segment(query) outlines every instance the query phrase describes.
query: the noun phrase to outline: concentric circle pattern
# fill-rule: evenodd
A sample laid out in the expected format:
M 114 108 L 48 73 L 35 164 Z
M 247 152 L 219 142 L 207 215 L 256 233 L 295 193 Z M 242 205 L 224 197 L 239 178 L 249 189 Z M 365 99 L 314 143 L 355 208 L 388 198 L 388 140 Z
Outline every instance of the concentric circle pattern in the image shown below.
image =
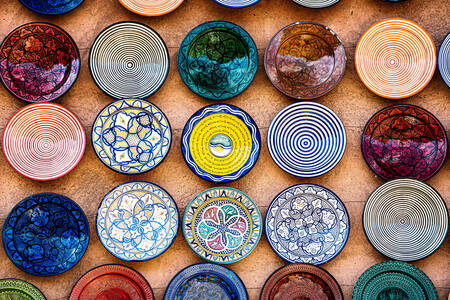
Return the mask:
M 120 22 L 110 26 L 105 29 L 96 37 L 90 50 L 89 65 L 92 77 L 100 89 L 110 96 L 117 99 L 132 98 L 145 98 L 156 92 L 163 84 L 167 76 L 169 68 L 169 53 L 166 45 L 160 36 L 152 29 L 146 25 L 134 22 Z
M 395 260 L 408 261 L 419 260 L 432 254 L 441 246 L 448 232 L 449 220 L 447 209 L 445 203 L 439 194 L 430 186 L 423 182 L 413 179 L 396 179 L 380 185 L 369 197 L 365 205 L 363 213 L 363 227 L 369 241 L 379 252 Z
M 261 0 L 214 0 L 215 2 L 228 7 L 239 8 L 250 6 L 259 2 Z
M 356 48 L 355 61 L 357 72 L 361 80 L 369 90 L 382 97 L 393 99 L 400 99 L 409 97 L 414 95 L 421 91 L 430 81 L 434 73 L 436 65 L 436 51 L 434 43 L 430 36 L 421 26 L 410 20 L 398 18 L 394 18 L 381 21 L 371 26 L 360 39 Z
M 40 290 L 32 284 L 22 280 L 10 278 L 0 279 L 0 294 L 3 299 L 32 300 L 46 300 L 46 298 Z
M 184 0 L 118 0 L 124 7 L 133 12 L 145 16 L 158 16 L 166 14 L 171 12 L 180 6 Z
M 273 159 L 278 166 L 285 171 L 293 175 L 301 177 L 312 177 L 319 176 L 329 171 L 335 167 L 343 156 L 346 146 L 346 135 L 344 126 L 339 118 L 332 110 L 325 106 L 314 102 L 298 102 L 288 106 L 278 113 L 271 123 L 268 133 L 268 145 L 269 151 Z
M 301 5 L 305 7 L 312 8 L 323 8 L 331 6 L 339 2 L 341 0 L 292 0 L 296 3 Z
M 80 161 L 84 153 L 86 142 L 86 138 L 84 128 L 80 121 L 72 112 L 60 105 L 52 103 L 39 103 L 29 105 L 21 109 L 11 118 L 7 124 L 3 134 L 3 151 L 8 162 L 17 172 L 26 177 L 36 180 L 52 180 L 63 176 L 71 171 Z
M 438 62 L 438 67 L 442 78 L 449 88 L 450 86 L 450 34 L 447 34 L 447 35 L 442 42 L 440 48 L 439 47 Z

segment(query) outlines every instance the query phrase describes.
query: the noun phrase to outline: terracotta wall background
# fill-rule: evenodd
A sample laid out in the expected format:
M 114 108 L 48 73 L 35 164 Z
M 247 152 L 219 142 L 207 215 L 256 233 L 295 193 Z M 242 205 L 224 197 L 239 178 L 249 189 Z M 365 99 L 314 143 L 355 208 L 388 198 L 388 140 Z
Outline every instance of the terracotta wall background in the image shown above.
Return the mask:
M 79 204 L 88 216 L 91 232 L 90 242 L 86 254 L 75 267 L 62 275 L 49 278 L 41 278 L 29 275 L 19 270 L 9 261 L 2 246 L 0 252 L 0 278 L 13 277 L 24 279 L 38 286 L 49 299 L 65 299 L 75 281 L 92 267 L 108 263 L 124 263 L 105 250 L 99 241 L 95 228 L 95 215 L 99 204 L 105 194 L 115 186 L 129 180 L 148 180 L 163 186 L 176 200 L 182 217 L 187 203 L 199 192 L 215 185 L 202 180 L 192 173 L 184 162 L 180 149 L 180 134 L 188 118 L 198 109 L 214 102 L 195 95 L 181 81 L 176 66 L 176 54 L 181 41 L 190 29 L 203 22 L 213 20 L 227 20 L 240 25 L 250 33 L 258 46 L 260 61 L 256 79 L 244 93 L 226 102 L 245 109 L 257 122 L 264 141 L 260 158 L 251 172 L 243 178 L 227 185 L 242 190 L 254 200 L 264 215 L 269 203 L 278 192 L 295 183 L 310 182 L 320 184 L 334 191 L 345 203 L 351 218 L 351 233 L 346 246 L 339 256 L 322 266 L 333 274 L 343 289 L 346 299 L 350 299 L 353 286 L 360 274 L 370 266 L 387 259 L 375 251 L 365 238 L 361 223 L 362 208 L 370 192 L 383 182 L 371 172 L 364 162 L 360 150 L 360 136 L 365 123 L 374 112 L 390 104 L 404 102 L 419 105 L 435 114 L 446 128 L 450 130 L 450 90 L 444 83 L 437 72 L 429 85 L 419 94 L 403 101 L 385 100 L 369 92 L 357 77 L 353 60 L 356 43 L 365 30 L 376 21 L 390 17 L 405 17 L 418 22 L 430 33 L 437 47 L 449 30 L 449 1 L 411 0 L 400 3 L 388 3 L 377 0 L 344 0 L 330 8 L 315 10 L 304 8 L 288 0 L 262 0 L 259 4 L 243 9 L 224 8 L 210 0 L 186 0 L 176 11 L 161 17 L 145 18 L 128 12 L 115 0 L 87 0 L 75 11 L 59 17 L 45 17 L 29 11 L 16 0 L 1 0 L 0 5 L 0 38 L 4 38 L 13 28 L 30 21 L 46 21 L 54 23 L 68 31 L 78 44 L 82 57 L 82 67 L 78 80 L 70 91 L 57 102 L 67 107 L 79 116 L 86 130 L 88 142 L 84 158 L 76 169 L 63 178 L 47 183 L 34 182 L 21 176 L 10 168 L 2 155 L 0 159 L 0 225 L 14 205 L 25 197 L 38 192 L 56 192 L 68 196 Z M 98 112 L 112 100 L 98 89 L 92 80 L 87 66 L 88 50 L 96 34 L 109 24 L 125 20 L 134 20 L 148 24 L 162 36 L 170 49 L 171 63 L 169 75 L 163 87 L 149 99 L 164 111 L 172 125 L 174 142 L 166 160 L 154 170 L 140 176 L 128 176 L 116 173 L 103 165 L 96 157 L 90 145 L 91 125 Z M 265 141 L 269 124 L 276 113 L 293 101 L 277 91 L 267 79 L 263 65 L 264 50 L 271 37 L 281 28 L 296 21 L 315 21 L 331 27 L 344 42 L 348 59 L 346 72 L 341 82 L 332 92 L 316 100 L 334 110 L 345 124 L 348 140 L 346 152 L 341 162 L 329 173 L 313 179 L 302 179 L 289 175 L 277 167 L 269 155 Z M 142 263 L 125 263 L 141 272 L 151 284 L 157 299 L 162 299 L 166 287 L 171 278 L 181 269 L 200 260 L 188 247 L 180 230 L 175 242 L 161 257 Z M 230 266 L 244 281 L 251 299 L 257 299 L 266 278 L 274 271 L 286 263 L 274 253 L 263 235 L 253 253 L 243 260 Z M 450 291 L 450 243 L 448 237 L 442 247 L 430 257 L 414 263 L 430 277 L 437 288 L 441 299 L 446 299 Z M 25 105 L 0 86 L 0 126 L 1 132 L 12 114 Z M 449 207 L 450 201 L 450 166 L 448 159 L 442 170 L 428 182 L 441 193 Z

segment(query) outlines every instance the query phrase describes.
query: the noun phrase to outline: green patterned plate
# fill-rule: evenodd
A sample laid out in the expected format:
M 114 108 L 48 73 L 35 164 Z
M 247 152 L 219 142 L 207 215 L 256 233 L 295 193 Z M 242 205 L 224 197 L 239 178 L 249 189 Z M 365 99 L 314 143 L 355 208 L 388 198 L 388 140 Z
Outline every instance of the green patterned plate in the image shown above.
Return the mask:
M 0 279 L 0 300 L 46 300 L 45 296 L 44 296 L 40 290 L 33 285 L 25 281 L 17 279 Z

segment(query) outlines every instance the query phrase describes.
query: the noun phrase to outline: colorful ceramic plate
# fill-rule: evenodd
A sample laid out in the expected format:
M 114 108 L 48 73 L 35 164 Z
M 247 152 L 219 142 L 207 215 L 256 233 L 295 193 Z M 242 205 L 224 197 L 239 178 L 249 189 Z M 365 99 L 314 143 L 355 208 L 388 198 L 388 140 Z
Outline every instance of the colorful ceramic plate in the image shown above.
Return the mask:
M 80 55 L 77 46 L 69 34 L 59 27 L 53 24 L 36 22 L 23 25 L 13 30 L 3 41 L 0 47 L 0 76 L 1 81 L 8 91 L 21 100 L 29 102 L 46 102 L 56 100 L 68 91 L 72 86 L 76 80 L 80 69 Z
M 145 181 L 132 181 L 117 186 L 105 196 L 99 207 L 96 220 L 98 236 L 103 245 L 110 253 L 123 260 L 130 261 L 142 261 L 149 260 L 158 256 L 164 252 L 170 247 L 178 232 L 179 215 L 176 203 L 167 191 L 155 184 Z
M 314 102 L 297 102 L 286 107 L 277 114 L 270 125 L 268 133 L 268 145 L 269 151 L 273 159 L 278 166 L 285 171 L 293 175 L 301 177 L 313 177 L 322 175 L 334 168 L 343 156 L 346 146 L 346 135 L 344 126 L 339 118 L 332 110 L 325 106 Z
M 206 190 L 195 197 L 186 208 L 183 220 L 183 233 L 188 244 L 195 253 L 202 258 L 208 261 L 220 264 L 227 264 L 239 261 L 251 253 L 256 246 L 260 238 L 262 230 L 262 218 L 258 208 L 254 202 L 246 195 L 240 191 L 232 188 L 224 187 L 218 187 Z
M 325 8 L 333 5 L 338 3 L 341 0 L 292 0 L 296 3 L 308 8 Z
M 425 181 L 438 172 L 444 163 L 448 149 L 448 144 L 445 129 L 436 117 L 426 110 L 416 106 L 403 104 L 384 108 L 372 116 L 365 126 L 361 140 L 361 147 L 364 159 L 369 166 L 376 174 L 384 179 L 405 178 L 413 178 Z
M 16 171 L 22 175 L 31 179 L 43 181 L 56 179 L 65 175 L 75 168 L 83 156 L 86 143 L 86 138 L 83 126 L 78 118 L 70 111 L 66 108 L 60 105 L 52 103 L 37 103 L 26 106 L 17 112 L 8 122 L 4 130 L 2 143 L 3 151 L 8 162 Z
M 191 30 L 182 42 L 178 52 L 177 60 L 178 68 L 181 77 L 184 82 L 192 91 L 198 95 L 209 99 L 218 100 L 224 100 L 235 96 L 243 92 L 252 82 L 256 73 L 258 65 L 258 55 L 257 48 L 252 38 L 244 29 L 237 25 L 226 21 L 214 21 L 204 23 Z
M 247 300 L 248 296 L 247 291 L 243 283 L 236 273 L 226 267 L 209 263 L 193 264 L 179 272 L 170 282 L 165 292 L 164 300 L 171 300 L 175 299 L 179 300 L 198 299 L 220 299 L 243 300 Z
M 134 13 L 145 16 L 160 16 L 171 12 L 180 6 L 184 0 L 124 0 L 119 0 L 120 3 L 127 9 Z
M 3 227 L 3 243 L 5 251 L 11 261 L 23 271 L 36 276 L 51 276 L 60 274 L 72 268 L 83 256 L 87 248 L 89 240 L 89 226 L 87 218 L 81 208 L 72 200 L 64 196 L 53 193 L 41 193 L 27 197 L 17 204 L 9 214 Z
M 283 267 L 274 272 L 266 281 L 260 295 L 260 300 L 274 300 L 281 299 L 285 300 L 308 299 L 324 299 L 343 300 L 343 295 L 339 285 L 332 275 L 322 268 L 308 264 L 292 264 Z
M 361 80 L 369 90 L 381 97 L 392 99 L 400 99 L 409 97 L 414 95 L 421 91 L 430 81 L 433 76 L 436 65 L 436 49 L 433 41 L 429 34 L 419 25 L 412 21 L 400 18 L 393 18 L 380 21 L 371 26 L 363 35 L 360 39 L 357 45 L 355 55 L 355 63 L 357 72 Z
M 290 187 L 284 190 L 273 199 L 267 210 L 265 218 L 265 231 L 267 239 L 273 250 L 282 258 L 291 263 L 307 263 L 317 265 L 325 263 L 337 256 L 343 249 L 348 239 L 350 228 L 350 220 L 346 207 L 336 194 L 322 186 L 308 183 L 301 183 Z
M 298 22 L 290 25 L 280 30 L 272 39 L 266 49 L 264 64 L 267 75 L 274 86 L 281 92 L 290 97 L 300 99 L 311 99 L 319 97 L 331 91 L 337 84 L 343 75 L 345 70 L 346 58 L 344 47 L 338 36 L 329 28 L 320 24 L 302 22 Z
M 359 278 L 354 287 L 352 295 L 353 300 L 397 299 L 432 300 L 438 300 L 438 294 L 431 280 L 421 270 L 414 266 L 404 262 L 396 261 L 387 261 L 376 264 L 365 271 Z
M 243 176 L 250 171 L 256 162 L 259 155 L 261 142 L 259 130 L 253 119 L 244 111 L 235 106 L 224 104 L 214 104 L 203 108 L 196 112 L 188 121 L 183 131 L 181 147 L 185 160 L 192 171 L 203 179 L 215 182 L 227 182 L 235 180 Z
M 68 300 L 106 299 L 135 300 L 154 300 L 154 296 L 151 288 L 145 277 L 133 269 L 122 265 L 104 265 L 93 269 L 92 269 L 80 278 L 73 287 Z
M 98 158 L 107 166 L 115 171 L 126 174 L 138 174 L 146 172 L 154 168 L 161 163 L 166 156 L 170 148 L 172 140 L 171 128 L 168 119 L 158 107 L 147 101 L 140 99 L 124 99 L 115 101 L 104 108 L 98 115 L 92 127 L 92 144 Z
M 0 298 L 5 300 L 9 299 L 14 300 L 14 299 L 21 300 L 46 300 L 45 296 L 44 296 L 40 290 L 33 285 L 25 281 L 17 279 L 7 278 L 9 279 L 0 279 Z
M 438 66 L 440 74 L 442 78 L 449 88 L 450 86 L 450 32 L 443 40 L 439 49 L 438 58 Z
M 214 0 L 215 2 L 227 7 L 236 8 L 241 8 L 250 6 L 259 2 L 261 0 Z
M 60 1 L 50 0 L 19 0 L 24 6 L 33 11 L 41 14 L 48 15 L 57 15 L 66 13 L 71 11 L 78 7 L 84 0 L 64 0 Z
M 439 193 L 426 183 L 413 179 L 394 179 L 381 185 L 373 191 L 366 202 L 363 212 L 363 228 L 368 239 L 374 248 L 384 255 L 396 260 L 407 261 L 414 261 L 427 257 L 436 251 L 442 244 L 447 236 L 449 224 L 449 218 L 446 205 Z
M 91 47 L 89 57 L 89 68 L 94 81 L 100 89 L 108 95 L 116 99 L 141 98 L 145 98 L 155 93 L 163 84 L 166 79 L 169 69 L 169 53 L 165 43 L 158 33 L 145 24 L 128 21 L 113 24 L 103 30 L 95 39 Z

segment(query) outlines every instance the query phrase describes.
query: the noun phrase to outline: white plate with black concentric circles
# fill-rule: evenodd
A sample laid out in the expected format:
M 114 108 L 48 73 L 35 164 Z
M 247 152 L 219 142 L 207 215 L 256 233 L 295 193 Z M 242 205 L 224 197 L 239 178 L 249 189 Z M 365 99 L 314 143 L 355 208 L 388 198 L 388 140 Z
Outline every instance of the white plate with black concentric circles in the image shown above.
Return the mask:
M 111 25 L 103 30 L 95 39 L 90 49 L 89 62 L 89 67 L 94 81 L 101 90 L 110 96 L 117 99 L 132 98 L 145 98 L 155 93 L 163 84 L 166 79 L 169 69 L 170 62 L 168 49 L 165 43 L 158 33 L 145 24 L 134 22 L 120 22 Z
M 415 261 L 426 257 L 432 254 L 441 246 L 447 235 L 449 218 L 446 205 L 440 194 L 429 185 L 416 179 L 408 179 L 404 178 L 389 181 L 381 185 L 371 193 L 365 205 L 363 212 L 363 228 L 368 239 L 374 248 L 384 255 L 396 260 L 407 261 Z
M 286 172 L 299 177 L 313 177 L 322 175 L 334 168 L 338 163 L 344 154 L 346 146 L 346 135 L 344 126 L 338 116 L 329 108 L 321 104 L 313 102 L 297 102 L 286 107 L 277 114 L 270 125 L 268 133 L 268 146 L 270 154 L 277 165 Z
M 333 5 L 339 2 L 341 0 L 292 0 L 296 3 L 305 7 L 310 8 L 325 8 Z

